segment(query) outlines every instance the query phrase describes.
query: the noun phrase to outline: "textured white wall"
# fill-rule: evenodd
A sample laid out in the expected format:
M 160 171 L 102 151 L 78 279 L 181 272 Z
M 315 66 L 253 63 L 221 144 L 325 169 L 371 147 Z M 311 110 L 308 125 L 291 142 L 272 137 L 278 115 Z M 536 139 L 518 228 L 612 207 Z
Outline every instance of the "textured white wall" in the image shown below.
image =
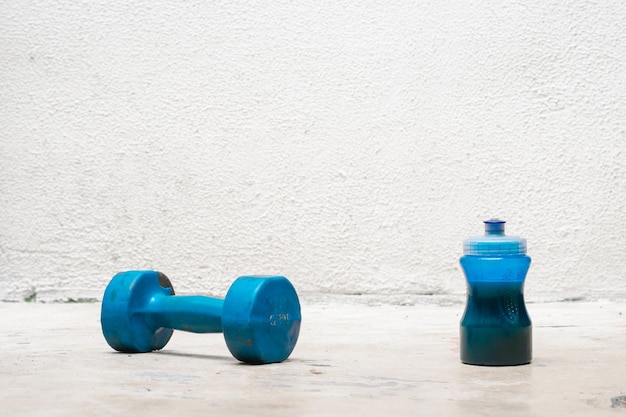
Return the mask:
M 224 293 L 235 276 L 251 273 L 283 273 L 303 292 L 382 294 L 402 303 L 430 293 L 454 297 L 466 291 L 458 262 L 464 237 L 482 233 L 482 220 L 495 215 L 507 219 L 509 232 L 526 236 L 533 261 L 526 286 L 529 300 L 626 297 L 624 255 L 626 239 L 626 5 L 623 1 L 499 2 L 291 2 L 204 2 L 198 1 L 82 2 L 73 1 L 3 2 L 0 13 L 0 300 L 21 300 L 36 293 L 38 301 L 100 296 L 111 275 L 124 269 L 155 268 L 170 275 L 178 292 Z

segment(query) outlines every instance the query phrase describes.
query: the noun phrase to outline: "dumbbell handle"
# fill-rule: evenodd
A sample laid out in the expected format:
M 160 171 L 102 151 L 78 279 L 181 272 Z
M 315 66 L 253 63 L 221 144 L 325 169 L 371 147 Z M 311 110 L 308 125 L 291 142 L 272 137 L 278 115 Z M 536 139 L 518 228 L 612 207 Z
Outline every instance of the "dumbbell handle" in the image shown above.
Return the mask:
M 143 312 L 147 321 L 154 326 L 197 333 L 222 333 L 222 312 L 224 303 L 223 299 L 197 295 L 156 295 L 150 301 Z

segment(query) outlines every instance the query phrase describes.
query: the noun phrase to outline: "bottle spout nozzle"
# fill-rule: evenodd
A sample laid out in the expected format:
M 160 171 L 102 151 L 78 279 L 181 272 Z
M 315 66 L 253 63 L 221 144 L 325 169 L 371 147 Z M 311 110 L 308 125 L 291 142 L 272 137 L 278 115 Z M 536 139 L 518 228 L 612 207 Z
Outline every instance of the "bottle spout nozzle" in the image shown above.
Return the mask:
M 497 219 L 490 219 L 485 221 L 484 220 L 485 228 L 485 235 L 505 235 L 505 221 Z

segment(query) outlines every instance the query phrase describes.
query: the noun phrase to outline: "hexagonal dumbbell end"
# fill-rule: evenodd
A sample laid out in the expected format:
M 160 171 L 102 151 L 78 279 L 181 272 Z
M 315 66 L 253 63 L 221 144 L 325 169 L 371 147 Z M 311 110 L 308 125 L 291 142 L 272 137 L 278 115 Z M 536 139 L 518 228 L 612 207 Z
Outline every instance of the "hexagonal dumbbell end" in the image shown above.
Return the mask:
M 115 275 L 107 287 L 103 296 L 101 312 L 101 323 L 103 334 L 108 344 L 114 349 L 121 352 L 138 353 L 162 349 L 170 339 L 173 332 L 172 328 L 163 327 L 155 323 L 150 310 L 151 303 L 156 297 L 171 296 L 175 294 L 173 287 L 169 279 L 162 273 L 155 271 L 127 271 Z

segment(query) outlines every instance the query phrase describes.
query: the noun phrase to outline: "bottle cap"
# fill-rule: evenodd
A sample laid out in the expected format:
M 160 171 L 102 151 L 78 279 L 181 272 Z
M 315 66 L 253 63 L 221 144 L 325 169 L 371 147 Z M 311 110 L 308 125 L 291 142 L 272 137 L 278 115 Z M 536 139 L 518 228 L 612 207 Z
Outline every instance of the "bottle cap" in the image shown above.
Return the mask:
M 505 236 L 505 221 L 497 219 L 485 220 L 485 236 L 480 236 L 472 237 L 464 241 L 464 254 L 469 255 L 488 256 L 515 255 L 526 254 L 526 239 L 516 236 Z

